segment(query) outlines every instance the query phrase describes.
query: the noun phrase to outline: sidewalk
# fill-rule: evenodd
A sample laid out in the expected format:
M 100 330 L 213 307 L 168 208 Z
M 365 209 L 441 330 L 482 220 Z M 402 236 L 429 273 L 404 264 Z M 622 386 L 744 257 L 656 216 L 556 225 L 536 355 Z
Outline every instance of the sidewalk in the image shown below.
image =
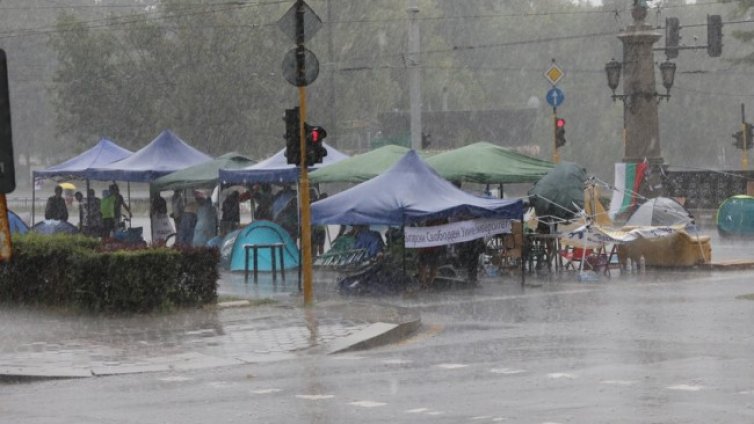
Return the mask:
M 276 300 L 267 304 L 248 306 L 249 300 L 226 301 L 218 307 L 154 316 L 123 317 L 119 318 L 68 316 L 53 312 L 24 309 L 1 309 L 0 316 L 0 381 L 64 378 L 80 378 L 124 374 L 198 369 L 285 360 L 308 354 L 331 354 L 394 342 L 418 330 L 421 323 L 418 314 L 403 308 L 335 298 L 331 300 L 318 299 L 314 308 L 302 308 L 295 277 L 284 291 L 275 292 L 270 281 L 244 284 L 241 274 L 241 283 L 250 290 L 255 288 L 263 293 L 256 296 L 238 296 L 247 299 L 271 298 Z M 220 293 L 239 290 L 225 280 L 220 283 Z

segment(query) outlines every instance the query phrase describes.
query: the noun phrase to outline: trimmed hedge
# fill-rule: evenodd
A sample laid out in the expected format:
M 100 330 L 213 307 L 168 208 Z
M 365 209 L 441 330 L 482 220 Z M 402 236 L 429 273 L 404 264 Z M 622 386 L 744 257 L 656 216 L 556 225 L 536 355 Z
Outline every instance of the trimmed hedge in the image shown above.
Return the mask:
M 93 312 L 149 312 L 188 306 L 196 306 L 215 302 L 217 298 L 217 289 L 219 253 L 217 249 L 209 248 L 172 249 L 166 248 L 147 248 L 128 250 L 103 249 L 99 240 L 81 236 L 28 234 L 14 239 L 14 255 L 12 263 L 0 267 L 0 301 L 33 305 L 60 306 L 71 307 Z

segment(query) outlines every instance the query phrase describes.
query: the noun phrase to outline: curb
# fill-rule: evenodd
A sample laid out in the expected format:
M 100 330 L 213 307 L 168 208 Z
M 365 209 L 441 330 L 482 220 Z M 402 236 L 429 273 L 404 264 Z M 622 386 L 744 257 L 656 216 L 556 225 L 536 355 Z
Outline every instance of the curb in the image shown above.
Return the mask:
M 333 354 L 368 349 L 398 342 L 416 333 L 420 328 L 422 323 L 419 313 L 408 308 L 389 305 L 368 303 L 361 301 L 346 303 L 339 303 L 325 302 L 320 305 L 330 310 L 340 310 L 344 317 L 352 317 L 375 322 L 366 329 L 336 343 L 328 349 L 327 354 Z

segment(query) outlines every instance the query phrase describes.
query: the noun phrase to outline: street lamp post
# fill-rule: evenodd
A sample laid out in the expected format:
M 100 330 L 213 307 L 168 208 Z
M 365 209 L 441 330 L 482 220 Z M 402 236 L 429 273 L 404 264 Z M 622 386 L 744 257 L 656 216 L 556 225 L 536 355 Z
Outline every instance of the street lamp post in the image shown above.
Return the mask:
M 656 89 L 653 46 L 662 36 L 644 21 L 647 15 L 646 1 L 635 0 L 631 12 L 633 23 L 617 36 L 623 44 L 623 62 L 613 59 L 605 65 L 608 86 L 613 91 L 612 100 L 621 100 L 624 105 L 624 155 L 623 162 L 629 163 L 648 162 L 649 168 L 645 173 L 646 179 L 640 191 L 649 198 L 663 195 L 661 179 L 663 160 L 660 146 L 658 105 L 661 99 L 669 100 L 677 65 L 667 60 L 659 66 L 665 94 L 658 93 Z M 620 84 L 621 70 L 624 74 L 623 94 L 614 93 Z
M 634 21 L 618 37 L 623 43 L 623 62 L 613 59 L 605 65 L 608 86 L 613 91 L 612 100 L 621 100 L 624 104 L 624 127 L 625 131 L 624 162 L 640 162 L 646 160 L 653 166 L 660 166 L 663 162 L 660 145 L 658 105 L 660 99 L 669 100 L 670 90 L 673 85 L 676 65 L 669 61 L 662 63 L 660 68 L 665 94 L 658 93 L 655 86 L 655 72 L 653 46 L 661 37 L 652 27 L 644 22 L 647 12 L 645 2 L 635 1 L 631 12 Z M 614 94 L 620 83 L 621 71 L 624 73 L 623 94 Z

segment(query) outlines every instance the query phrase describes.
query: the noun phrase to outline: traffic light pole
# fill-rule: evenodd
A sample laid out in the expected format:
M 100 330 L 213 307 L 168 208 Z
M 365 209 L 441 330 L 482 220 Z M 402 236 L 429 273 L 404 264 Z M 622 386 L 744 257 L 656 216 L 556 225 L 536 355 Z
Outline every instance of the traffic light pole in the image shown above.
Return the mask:
M 558 164 L 560 161 L 559 149 L 557 143 L 557 120 L 558 122 L 557 115 L 557 108 L 553 106 L 553 142 L 552 163 Z
M 4 193 L 0 193 L 0 263 L 5 262 L 10 262 L 12 255 L 12 246 L 8 212 L 6 196 Z
M 742 102 L 741 107 L 742 143 L 742 149 L 741 166 L 743 170 L 748 170 L 748 160 L 747 139 L 748 126 L 745 119 L 745 106 Z
M 302 271 L 302 277 L 304 301 L 305 306 L 311 306 L 313 300 L 312 271 L 311 226 L 310 201 L 307 160 L 307 153 L 305 130 L 306 112 L 307 114 L 306 101 L 306 87 L 299 87 L 299 105 L 300 111 L 299 128 L 300 158 L 300 177 L 301 223 Z

